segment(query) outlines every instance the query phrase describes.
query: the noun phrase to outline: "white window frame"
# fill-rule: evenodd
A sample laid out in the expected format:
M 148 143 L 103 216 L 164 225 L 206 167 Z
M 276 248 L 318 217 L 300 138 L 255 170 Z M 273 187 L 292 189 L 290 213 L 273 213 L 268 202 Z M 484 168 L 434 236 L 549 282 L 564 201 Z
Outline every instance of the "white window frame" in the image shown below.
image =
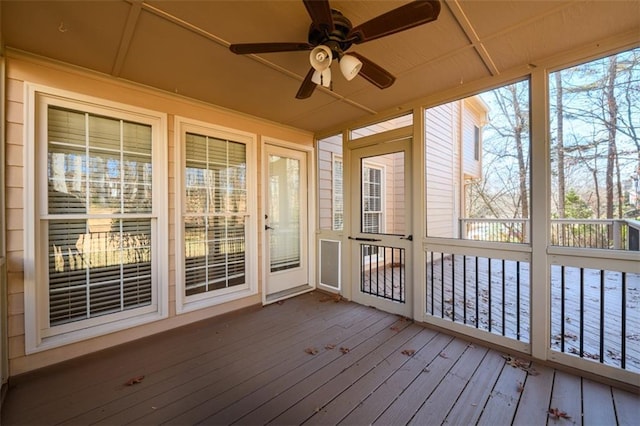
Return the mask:
M 380 171 L 380 196 L 381 210 L 377 212 L 375 211 L 365 211 L 362 208 L 361 217 L 361 228 L 365 227 L 364 226 L 364 215 L 367 213 L 377 213 L 379 218 L 379 228 L 377 234 L 383 234 L 385 231 L 385 213 L 386 191 L 386 166 L 368 162 L 365 161 L 363 165 L 366 168 Z M 361 201 L 364 202 L 364 192 L 362 187 L 361 189 Z M 366 233 L 363 229 L 359 232 Z M 362 186 L 366 183 L 362 180 Z
M 257 224 L 257 135 L 184 117 L 176 116 L 174 125 L 175 165 L 175 189 L 176 193 L 175 216 L 176 251 L 175 255 L 176 285 L 176 312 L 179 314 L 193 311 L 258 294 L 257 243 L 258 239 Z M 223 139 L 245 144 L 246 148 L 247 180 L 247 202 L 245 247 L 246 265 L 245 284 L 188 296 L 185 295 L 185 267 L 184 224 L 183 220 L 185 212 L 185 190 L 184 173 L 186 164 L 185 151 L 185 138 L 187 133 L 194 133 L 200 135 Z
M 25 231 L 24 235 L 25 251 L 24 275 L 25 329 L 25 353 L 30 354 L 104 335 L 159 320 L 168 317 L 168 256 L 167 245 L 160 240 L 168 235 L 167 202 L 167 180 L 163 178 L 162 170 L 167 165 L 167 114 L 27 82 L 25 86 L 25 183 L 23 204 L 25 211 Z M 153 203 L 151 215 L 152 255 L 152 299 L 150 305 L 138 308 L 57 326 L 49 326 L 48 285 L 41 284 L 47 282 L 48 271 L 47 222 L 46 208 L 47 204 L 47 110 L 50 105 L 147 125 L 152 128 L 152 167 L 155 173 L 152 178 Z

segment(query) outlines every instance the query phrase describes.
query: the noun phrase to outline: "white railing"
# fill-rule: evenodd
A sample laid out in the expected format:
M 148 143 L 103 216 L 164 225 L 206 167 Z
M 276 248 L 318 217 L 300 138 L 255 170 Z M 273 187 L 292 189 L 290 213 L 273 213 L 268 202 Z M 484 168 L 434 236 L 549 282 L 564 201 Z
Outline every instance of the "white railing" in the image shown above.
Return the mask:
M 639 251 L 640 221 L 628 219 L 551 219 L 551 245 L 565 247 L 626 250 Z M 502 219 L 460 218 L 459 222 L 461 239 L 483 241 L 521 243 L 529 243 L 529 219 Z

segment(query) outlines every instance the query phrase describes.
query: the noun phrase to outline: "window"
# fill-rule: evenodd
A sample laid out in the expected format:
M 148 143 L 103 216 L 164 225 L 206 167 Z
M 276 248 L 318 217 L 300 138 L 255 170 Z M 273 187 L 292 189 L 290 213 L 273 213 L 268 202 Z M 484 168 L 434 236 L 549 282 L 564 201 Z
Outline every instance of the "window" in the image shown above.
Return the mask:
M 479 161 L 480 159 L 480 129 L 478 126 L 474 126 L 474 148 L 473 152 L 474 152 L 473 156 L 475 161 Z
M 101 107 L 93 103 L 67 100 L 32 91 L 32 100 L 38 108 L 35 151 L 29 155 L 33 160 L 31 183 L 37 203 L 29 203 L 29 215 L 34 218 L 35 229 L 26 230 L 34 240 L 36 267 L 25 271 L 25 282 L 35 282 L 35 296 L 27 298 L 26 315 L 36 317 L 37 328 L 27 330 L 27 353 L 157 319 L 166 315 L 166 285 L 161 264 L 164 253 L 157 241 L 160 228 L 165 224 L 163 217 L 166 190 L 154 170 L 161 170 L 163 116 L 143 111 L 127 111 L 119 106 Z
M 254 280 L 248 279 L 255 269 L 256 262 L 251 247 L 256 243 L 253 182 L 253 172 L 249 165 L 255 144 L 253 136 L 220 129 L 209 125 L 196 123 L 178 118 L 176 127 L 179 131 L 178 155 L 181 166 L 180 177 L 180 234 L 178 238 L 178 311 L 200 308 L 257 292 Z
M 383 178 L 383 169 L 365 165 L 363 166 L 362 191 L 362 203 L 363 207 L 362 230 L 363 233 L 384 233 L 382 216 L 383 212 L 382 198 Z
M 350 140 L 354 140 L 396 129 L 413 125 L 413 113 L 411 112 L 402 116 L 396 117 L 380 122 L 367 125 L 363 127 L 357 128 L 350 131 Z

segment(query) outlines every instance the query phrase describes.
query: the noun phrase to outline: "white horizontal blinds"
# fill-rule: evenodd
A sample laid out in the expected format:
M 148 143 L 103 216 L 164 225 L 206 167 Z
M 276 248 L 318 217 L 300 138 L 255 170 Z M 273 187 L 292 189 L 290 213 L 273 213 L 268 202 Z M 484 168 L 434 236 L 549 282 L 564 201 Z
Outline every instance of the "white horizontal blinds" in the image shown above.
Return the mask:
M 185 143 L 185 203 L 184 208 L 185 260 L 185 296 L 217 290 L 246 283 L 245 228 L 245 220 L 247 213 L 246 148 L 245 144 L 186 132 Z
M 72 322 L 149 305 L 152 301 L 151 247 L 152 223 L 151 178 L 151 126 L 49 106 L 48 111 L 48 139 L 47 154 L 48 192 L 49 318 L 51 326 Z
M 289 158 L 271 155 L 269 159 L 269 175 L 270 179 L 269 194 L 269 210 L 268 217 L 271 228 L 270 235 L 270 271 L 274 272 L 301 267 L 300 209 L 300 178 L 301 174 L 300 165 L 300 160 L 293 158 Z
M 344 223 L 344 211 L 343 168 L 343 164 L 342 159 L 335 158 L 333 162 L 333 230 L 342 230 Z
M 362 233 L 378 233 L 382 232 L 381 226 L 382 206 L 382 169 L 363 166 L 362 189 L 362 206 L 363 210 L 362 225 Z

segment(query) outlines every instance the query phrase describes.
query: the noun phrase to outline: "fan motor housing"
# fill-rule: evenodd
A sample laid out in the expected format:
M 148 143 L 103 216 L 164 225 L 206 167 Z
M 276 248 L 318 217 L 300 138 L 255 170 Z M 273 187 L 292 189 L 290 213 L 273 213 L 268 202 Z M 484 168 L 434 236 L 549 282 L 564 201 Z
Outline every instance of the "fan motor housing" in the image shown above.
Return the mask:
M 312 46 L 326 45 L 332 49 L 335 60 L 337 53 L 336 48 L 342 52 L 347 50 L 352 45 L 352 41 L 347 41 L 347 37 L 352 28 L 352 24 L 350 20 L 344 16 L 341 12 L 335 9 L 332 9 L 332 17 L 334 25 L 334 30 L 330 33 L 324 28 L 317 26 L 312 23 L 309 30 L 308 41 Z

